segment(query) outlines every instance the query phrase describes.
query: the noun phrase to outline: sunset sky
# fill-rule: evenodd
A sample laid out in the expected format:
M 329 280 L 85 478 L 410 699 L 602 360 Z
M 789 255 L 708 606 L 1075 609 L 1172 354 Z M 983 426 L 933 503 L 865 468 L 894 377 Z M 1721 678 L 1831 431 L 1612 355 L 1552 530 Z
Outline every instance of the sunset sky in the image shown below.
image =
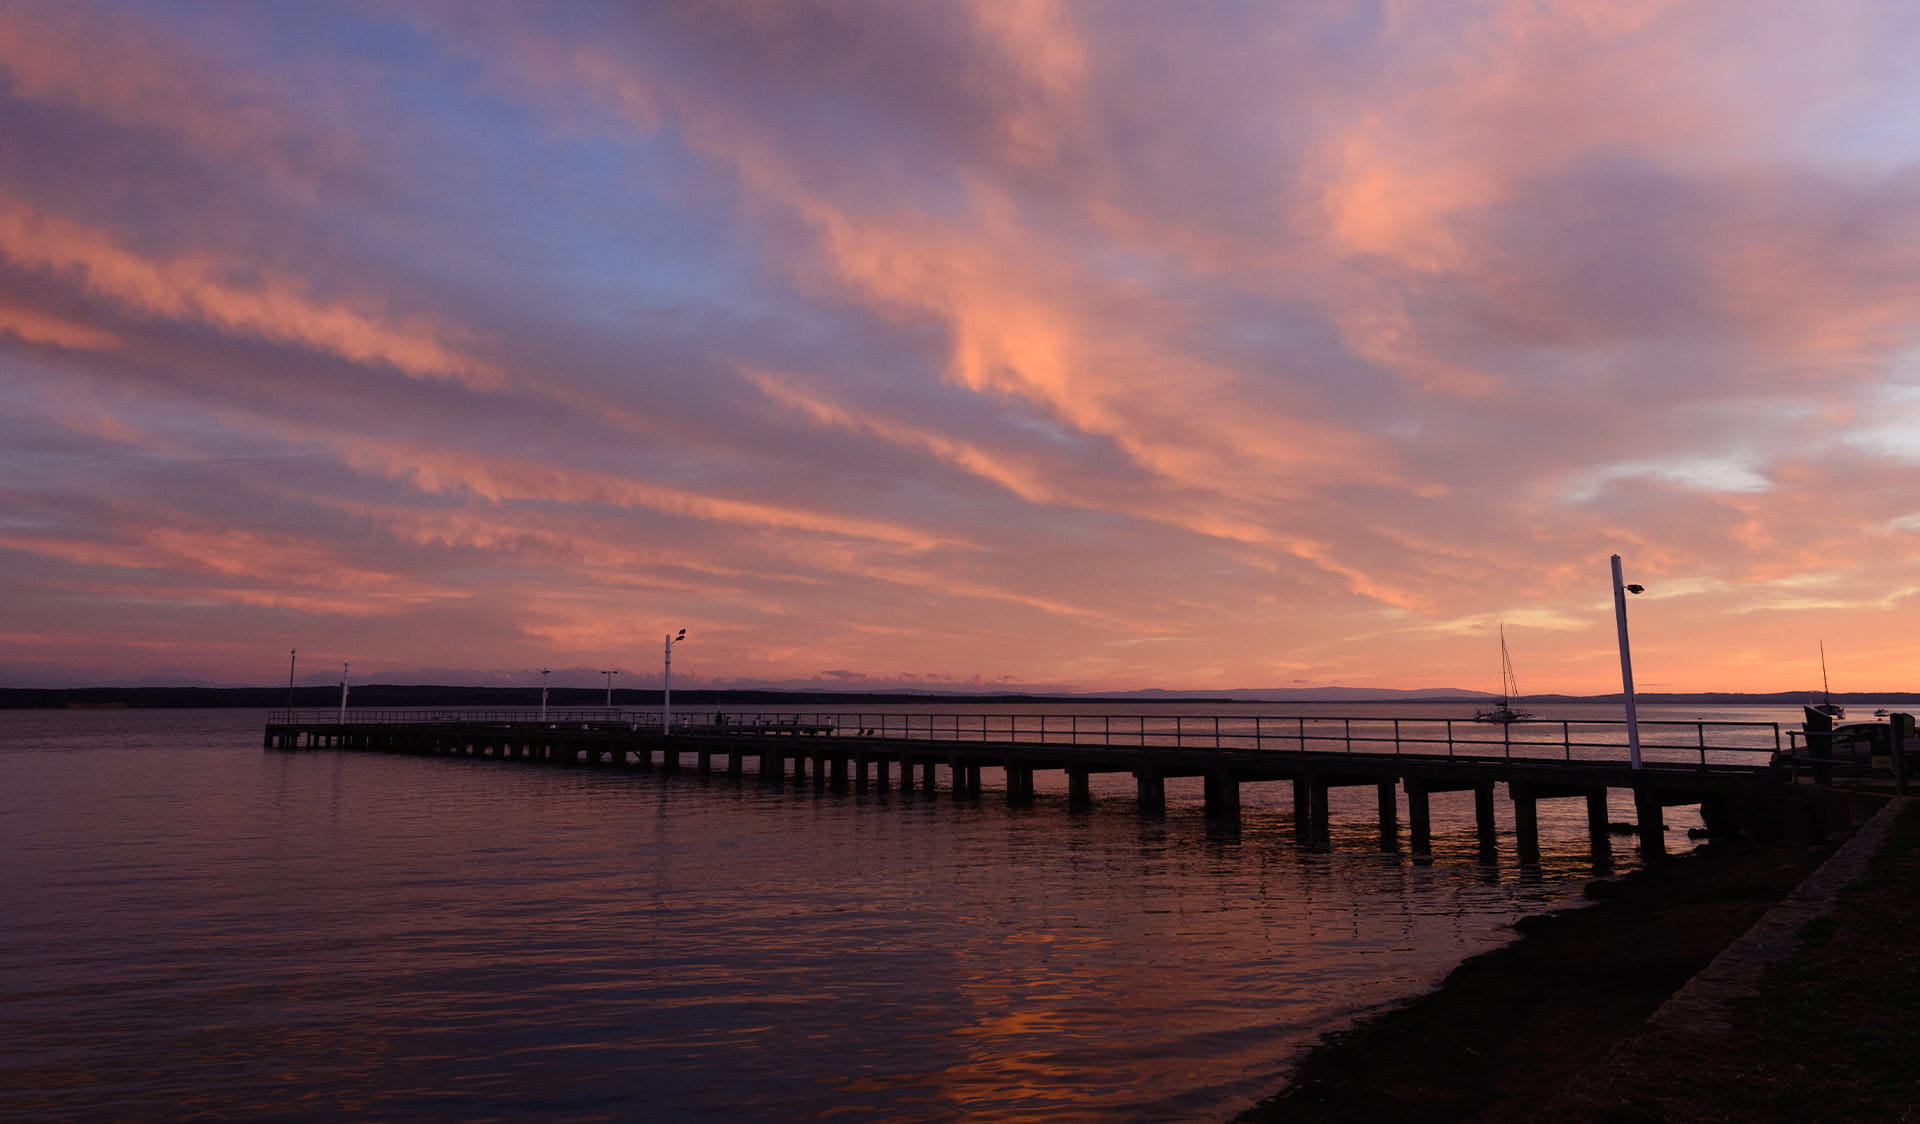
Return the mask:
M 1020 0 L 487 3 L 0 0 L 0 686 L 283 682 L 295 647 L 302 681 L 419 682 L 560 684 L 658 687 L 663 634 L 684 627 L 673 685 L 1049 691 L 1349 686 L 1496 690 L 1503 622 L 1523 693 L 1618 690 L 1609 555 L 1625 557 L 1638 684 L 1645 691 L 1817 689 L 1824 640 L 1834 691 L 1920 690 L 1920 13 L 1909 0 L 1123 2 Z

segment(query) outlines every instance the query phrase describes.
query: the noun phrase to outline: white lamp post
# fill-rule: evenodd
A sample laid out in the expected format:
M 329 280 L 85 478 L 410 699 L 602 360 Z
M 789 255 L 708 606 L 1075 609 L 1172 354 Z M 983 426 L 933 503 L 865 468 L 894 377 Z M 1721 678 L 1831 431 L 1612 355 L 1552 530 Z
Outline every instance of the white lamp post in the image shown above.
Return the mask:
M 1618 554 L 1611 556 L 1612 583 L 1616 612 L 1618 639 L 1631 767 L 1638 770 L 1641 766 L 1641 755 L 1638 735 L 1636 704 L 1631 665 L 1626 608 L 1626 593 L 1638 594 L 1643 592 L 1643 586 L 1623 584 L 1621 558 Z
M 339 722 L 345 725 L 350 675 L 350 663 L 343 663 L 343 675 L 341 683 L 341 694 L 339 716 Z
M 676 634 L 666 635 L 663 650 L 663 714 L 662 718 L 663 734 L 671 734 L 671 653 L 674 644 L 685 639 L 687 630 L 683 628 Z
M 540 721 L 544 723 L 548 720 L 548 677 L 551 669 L 543 668 L 541 673 L 542 677 Z
M 618 669 L 610 669 L 608 670 L 603 670 L 602 674 L 606 677 L 606 708 L 611 712 L 613 705 L 613 698 L 612 677 L 619 673 Z

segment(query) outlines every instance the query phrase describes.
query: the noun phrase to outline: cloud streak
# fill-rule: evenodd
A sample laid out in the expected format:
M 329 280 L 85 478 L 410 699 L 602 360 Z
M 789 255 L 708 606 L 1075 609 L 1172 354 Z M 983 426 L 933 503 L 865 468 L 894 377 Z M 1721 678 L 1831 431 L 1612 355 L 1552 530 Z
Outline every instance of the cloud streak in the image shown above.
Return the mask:
M 0 11 L 0 273 L 0 566 L 8 612 L 0 672 L 20 681 L 264 680 L 288 647 L 354 660 L 357 674 L 645 664 L 651 636 L 686 625 L 685 683 L 1017 684 L 1036 689 L 1494 685 L 1493 628 L 1503 620 L 1530 689 L 1601 692 L 1613 683 L 1606 556 L 1619 552 L 1652 595 L 1636 604 L 1636 663 L 1673 688 L 1771 690 L 1810 686 L 1817 640 L 1852 688 L 1905 688 L 1920 532 L 1912 440 L 1920 309 L 1920 131 L 1907 73 L 1920 17 L 1888 0 L 1842 0 L 1813 16 L 1790 3 L 1164 5 L 1069 0 L 873 8 L 829 3 L 574 3 L 550 18 L 455 3 L 312 4 L 281 17 L 200 5 L 79 0 Z

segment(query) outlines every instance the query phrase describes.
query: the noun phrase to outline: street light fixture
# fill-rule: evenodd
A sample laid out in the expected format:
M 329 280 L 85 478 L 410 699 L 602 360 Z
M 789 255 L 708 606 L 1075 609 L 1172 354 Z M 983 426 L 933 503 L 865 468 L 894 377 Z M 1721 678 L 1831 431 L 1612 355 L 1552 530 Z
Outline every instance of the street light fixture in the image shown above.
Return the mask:
M 610 712 L 613 707 L 613 697 L 612 676 L 619 674 L 618 668 L 617 669 L 603 670 L 602 673 L 606 678 L 606 707 Z
M 548 677 L 551 669 L 543 668 L 541 672 L 542 680 L 540 721 L 544 723 L 548 720 Z
M 1637 584 L 1623 584 L 1621 558 L 1617 554 L 1610 557 L 1624 698 L 1631 769 L 1641 769 L 1641 755 L 1638 734 L 1636 704 L 1631 665 L 1626 608 L 1626 593 L 1638 594 L 1644 593 L 1644 587 Z
M 671 655 L 674 644 L 685 639 L 687 630 L 683 628 L 676 634 L 667 634 L 663 647 L 663 704 L 662 727 L 663 734 L 671 734 Z

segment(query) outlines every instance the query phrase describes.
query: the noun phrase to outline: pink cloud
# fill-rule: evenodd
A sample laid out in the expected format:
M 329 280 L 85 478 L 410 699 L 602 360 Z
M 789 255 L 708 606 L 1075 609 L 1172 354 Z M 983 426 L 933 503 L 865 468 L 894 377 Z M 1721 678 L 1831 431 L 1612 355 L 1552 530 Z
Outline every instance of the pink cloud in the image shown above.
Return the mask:
M 1909 28 L 1883 4 L 1672 3 L 1197 6 L 981 2 L 875 10 L 826 3 L 576 4 L 553 20 L 502 7 L 311 5 L 279 17 L 98 1 L 0 13 L 0 328 L 0 429 L 9 460 L 0 559 L 13 631 L 81 668 L 186 659 L 213 622 L 370 653 L 387 668 L 459 668 L 462 650 L 508 666 L 626 662 L 668 620 L 693 626 L 710 680 L 915 682 L 1224 687 L 1290 680 L 1449 687 L 1503 619 L 1520 634 L 1537 689 L 1608 689 L 1605 557 L 1621 551 L 1646 580 L 1646 657 L 1669 682 L 1762 688 L 1792 681 L 1809 631 L 1908 673 L 1881 639 L 1911 616 L 1916 511 L 1902 429 L 1916 323 Z M 243 668 L 248 659 L 208 640 L 205 665 Z M 145 650 L 110 637 L 123 614 Z

